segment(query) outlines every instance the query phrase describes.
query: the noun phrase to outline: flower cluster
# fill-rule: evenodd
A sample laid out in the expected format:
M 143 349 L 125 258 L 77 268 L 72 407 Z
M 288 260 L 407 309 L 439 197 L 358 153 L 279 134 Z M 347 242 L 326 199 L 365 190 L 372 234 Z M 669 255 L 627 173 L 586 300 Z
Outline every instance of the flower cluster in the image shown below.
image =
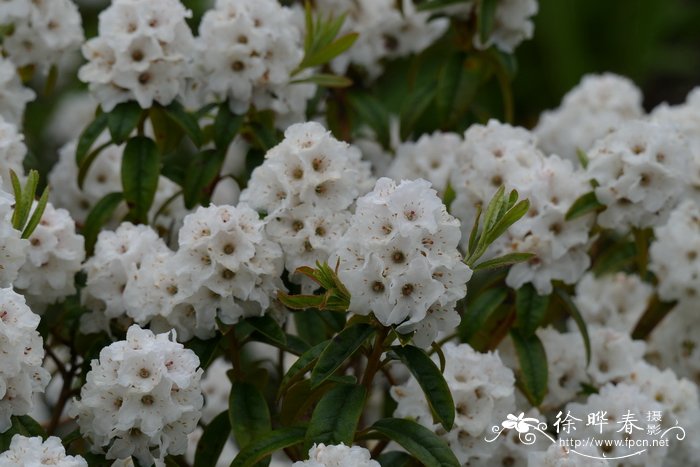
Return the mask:
M 356 199 L 371 187 L 372 180 L 368 164 L 361 160 L 361 154 L 358 149 L 336 139 L 318 123 L 310 122 L 289 127 L 285 133 L 285 139 L 266 154 L 265 161 L 253 171 L 249 185 L 241 194 L 240 200 L 265 214 L 266 230 L 272 240 L 280 243 L 284 252 L 286 269 L 293 273 L 298 267 L 326 261 L 348 228 L 352 207 Z M 292 276 L 296 280 L 302 279 Z
M 33 66 L 48 70 L 50 66 L 58 63 L 62 57 L 79 48 L 84 39 L 82 27 L 82 20 L 77 6 L 70 0 L 56 0 L 22 1 L 11 0 L 0 3 L 0 25 L 11 26 L 10 33 L 3 38 L 2 47 L 11 58 L 15 65 L 20 67 Z
M 2 180 L 2 186 L 11 187 L 10 171 L 14 171 L 20 180 L 24 180 L 24 171 L 23 162 L 27 152 L 27 149 L 24 143 L 23 135 L 17 131 L 17 127 L 13 124 L 6 121 L 0 115 L 0 180 Z
M 71 456 L 67 455 L 60 439 L 54 436 L 50 436 L 45 441 L 40 437 L 27 437 L 17 434 L 13 436 L 8 450 L 0 453 L 0 466 L 4 467 L 19 466 L 28 466 L 37 467 L 42 466 L 71 467 L 87 467 L 88 465 L 84 458 L 80 456 Z
M 428 346 L 441 331 L 452 329 L 459 321 L 459 316 L 455 310 L 456 302 L 466 295 L 466 284 L 471 276 L 471 270 L 462 261 L 462 257 L 457 248 L 460 237 L 459 221 L 447 213 L 445 206 L 426 180 L 404 181 L 398 184 L 387 178 L 381 178 L 370 193 L 358 199 L 355 212 L 350 221 L 350 226 L 329 263 L 339 262 L 339 276 L 351 294 L 350 311 L 362 315 L 372 313 L 385 326 L 396 325 L 399 332 L 408 333 L 415 331 L 414 342 L 422 346 Z
M 35 99 L 36 95 L 32 90 L 23 86 L 13 63 L 8 59 L 0 56 L 0 117 L 7 122 L 17 125 L 21 123 L 27 103 Z
M 79 79 L 90 84 L 90 89 L 106 111 L 112 110 L 117 104 L 130 100 L 136 100 L 142 108 L 150 107 L 155 102 L 166 106 L 183 92 L 186 78 L 191 74 L 191 62 L 193 55 L 194 39 L 185 20 L 192 14 L 177 0 L 117 0 L 99 14 L 99 35 L 87 41 L 83 46 L 83 54 L 88 61 L 79 71 Z
M 143 465 L 151 465 L 155 459 L 162 459 L 168 454 L 183 454 L 186 450 L 187 436 L 196 428 L 203 402 L 200 386 L 202 370 L 198 370 L 199 360 L 195 354 L 174 341 L 175 336 L 167 333 L 156 335 L 135 325 L 128 329 L 125 341 L 118 341 L 102 349 L 99 360 L 93 360 L 85 385 L 81 388 L 80 399 L 75 400 L 71 409 L 71 415 L 76 417 L 82 433 L 91 441 L 94 450 L 106 449 L 108 459 L 123 459 L 133 455 Z
M 39 316 L 33 313 L 26 304 L 24 297 L 16 293 L 11 288 L 0 288 L 0 353 L 1 357 L 0 362 L 0 433 L 7 431 L 11 424 L 10 416 L 28 414 L 34 406 L 33 394 L 43 392 L 49 381 L 50 375 L 41 365 L 44 357 L 43 340 L 36 330 L 40 320 Z
M 291 467 L 379 467 L 380 463 L 370 458 L 370 452 L 365 448 L 357 446 L 348 446 L 342 444 L 335 445 L 314 444 L 309 451 L 309 460 L 295 462 Z
M 398 404 L 393 416 L 415 418 L 418 422 L 441 434 L 456 455 L 461 464 L 465 464 L 472 459 L 489 459 L 497 445 L 488 443 L 484 440 L 495 420 L 505 420 L 507 415 L 515 410 L 514 385 L 515 381 L 512 371 L 504 365 L 497 353 L 478 353 L 466 344 L 456 345 L 450 343 L 443 347 L 446 362 L 444 375 L 455 403 L 456 414 L 454 427 L 448 432 L 433 422 L 433 414 L 417 381 L 413 377 L 404 385 L 391 387 L 391 395 Z

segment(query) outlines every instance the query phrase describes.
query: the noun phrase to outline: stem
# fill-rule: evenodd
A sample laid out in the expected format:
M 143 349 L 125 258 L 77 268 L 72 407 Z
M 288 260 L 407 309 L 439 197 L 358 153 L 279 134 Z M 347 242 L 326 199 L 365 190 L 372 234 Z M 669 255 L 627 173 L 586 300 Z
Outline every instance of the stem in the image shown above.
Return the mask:
M 388 440 L 390 439 L 382 439 L 371 451 L 371 458 L 376 459 L 388 445 L 390 441 Z
M 445 344 L 458 336 L 458 334 L 456 333 L 452 333 L 440 340 L 435 343 L 436 346 L 441 347 Z M 427 354 L 431 355 L 436 352 L 436 348 L 434 346 Z
M 226 334 L 229 342 L 228 355 L 233 367 L 233 373 L 236 380 L 243 380 L 243 372 L 241 363 L 240 354 L 239 342 L 235 335 L 235 331 L 232 329 Z
M 389 332 L 390 329 L 382 326 L 378 331 L 376 336 L 371 355 L 369 357 L 362 380 L 362 384 L 367 390 L 368 395 L 371 390 L 372 382 L 376 373 L 379 369 L 381 356 L 384 350 L 383 344 Z
M 49 435 L 53 435 L 60 422 L 61 416 L 67 403 L 74 394 L 75 396 L 75 391 L 71 388 L 76 369 L 76 355 L 72 350 L 71 357 L 70 370 L 63 375 L 63 385 L 57 402 L 53 409 L 52 415 L 46 430 Z

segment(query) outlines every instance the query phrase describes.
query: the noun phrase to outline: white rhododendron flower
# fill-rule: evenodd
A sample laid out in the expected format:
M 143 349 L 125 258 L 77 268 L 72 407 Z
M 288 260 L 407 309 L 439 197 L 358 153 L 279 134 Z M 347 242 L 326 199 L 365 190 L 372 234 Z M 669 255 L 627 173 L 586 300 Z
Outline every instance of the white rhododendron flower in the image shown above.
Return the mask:
M 31 89 L 23 86 L 15 67 L 11 60 L 0 56 L 0 116 L 7 122 L 17 125 L 21 123 L 27 103 L 35 99 L 36 95 Z
M 200 417 L 203 400 L 200 385 L 202 371 L 199 367 L 199 359 L 193 352 L 174 341 L 175 333 L 154 334 L 133 324 L 128 330 L 126 340 L 116 342 L 102 349 L 99 359 L 92 360 L 86 383 L 81 389 L 80 398 L 75 400 L 70 410 L 71 415 L 76 418 L 81 431 L 90 442 L 94 451 L 99 452 L 106 448 L 107 459 L 123 459 L 133 455 L 142 465 L 152 465 L 155 459 L 161 460 L 168 454 L 180 455 L 186 453 L 187 437 L 195 428 Z
M 89 465 L 82 456 L 72 456 L 66 455 L 65 449 L 61 442 L 60 438 L 53 436 L 48 437 L 45 442 L 41 437 L 27 437 L 17 434 L 13 436 L 8 450 L 0 453 L 0 466 L 4 467 L 19 466 L 29 466 L 34 467 L 45 466 L 68 467 L 86 467 Z
M 43 392 L 49 381 L 50 375 L 41 365 L 44 357 L 43 340 L 37 331 L 40 319 L 38 315 L 34 314 L 26 304 L 24 297 L 16 293 L 11 288 L 0 288 L 0 354 L 2 358 L 0 362 L 0 433 L 7 431 L 12 423 L 10 417 L 17 415 L 26 415 L 34 408 L 33 394 Z
M 365 448 L 358 446 L 347 446 L 343 444 L 335 445 L 326 445 L 322 444 L 314 444 L 309 451 L 309 459 L 305 461 L 298 461 L 292 464 L 293 467 L 379 467 L 380 463 L 370 458 L 370 452 Z

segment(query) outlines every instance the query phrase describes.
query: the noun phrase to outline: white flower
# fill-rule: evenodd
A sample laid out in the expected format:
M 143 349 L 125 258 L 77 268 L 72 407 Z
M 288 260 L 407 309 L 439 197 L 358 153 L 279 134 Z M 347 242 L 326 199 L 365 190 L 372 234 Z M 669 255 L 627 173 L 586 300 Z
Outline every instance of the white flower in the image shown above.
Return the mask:
M 573 162 L 578 162 L 577 150 L 588 152 L 596 141 L 629 120 L 641 118 L 644 114 L 641 91 L 627 78 L 610 73 L 585 75 L 580 83 L 565 95 L 559 108 L 543 112 L 537 125 L 533 132 L 538 138 L 540 147 L 548 154 L 556 154 Z
M 309 451 L 309 460 L 305 461 L 298 461 L 292 464 L 293 467 L 380 467 L 378 462 L 370 458 L 370 452 L 365 448 L 358 446 L 347 446 L 342 443 L 337 445 L 314 444 Z
M 488 458 L 495 450 L 498 444 L 492 444 L 485 441 L 492 425 L 506 419 L 515 410 L 514 389 L 515 380 L 512 371 L 504 366 L 497 353 L 478 353 L 466 344 L 456 345 L 448 342 L 443 348 L 445 359 L 445 370 L 443 374 L 452 394 L 456 409 L 455 425 L 449 432 L 445 432 L 440 425 L 433 422 L 432 412 L 418 383 L 413 376 L 405 385 L 391 387 L 391 396 L 399 403 L 394 413 L 394 417 L 411 417 L 421 424 L 440 434 L 463 465 L 472 458 Z
M 12 226 L 12 220 L 14 200 L 14 196 L 3 190 L 2 178 L 0 176 L 0 287 L 5 287 L 12 284 L 26 260 L 26 256 L 29 245 L 29 241 L 21 238 L 21 233 Z
M 417 330 L 414 340 L 417 345 L 428 346 L 441 331 L 447 331 L 459 322 L 459 317 L 454 309 L 457 301 L 465 296 L 467 283 L 471 276 L 471 270 L 464 263 L 457 247 L 460 237 L 459 222 L 449 214 L 436 193 L 425 180 L 403 181 L 398 185 L 389 178 L 380 178 L 373 191 L 358 199 L 355 212 L 350 221 L 350 226 L 328 263 L 339 264 L 339 276 L 351 294 L 350 311 L 363 315 L 373 314 L 385 326 L 397 325 L 398 332 L 409 333 Z
M 245 113 L 252 104 L 259 110 L 269 109 L 290 121 L 303 119 L 306 103 L 317 91 L 314 84 L 290 84 L 292 74 L 303 58 L 303 34 L 297 24 L 293 10 L 282 6 L 275 0 L 217 0 L 216 6 L 205 13 L 200 24 L 195 65 L 199 74 L 195 78 L 196 94 L 210 95 L 217 100 L 229 100 L 232 112 Z
M 48 203 L 40 221 L 29 239 L 29 247 L 27 253 L 27 260 L 19 272 L 18 276 L 13 285 L 24 294 L 30 302 L 38 307 L 55 302 L 75 293 L 74 276 L 81 268 L 81 264 L 85 258 L 84 241 L 83 237 L 75 233 L 75 222 L 65 209 L 55 209 L 52 204 Z
M 187 446 L 186 437 L 195 429 L 203 403 L 200 382 L 202 370 L 198 369 L 199 360 L 195 353 L 174 341 L 174 333 L 155 334 L 134 325 L 129 328 L 125 341 L 116 342 L 102 349 L 99 360 L 93 360 L 79 399 L 74 400 L 69 412 L 77 421 L 81 431 L 91 442 L 93 450 L 98 452 L 108 447 L 107 459 L 122 459 L 132 455 L 143 465 L 151 465 L 156 460 L 161 460 L 168 454 L 185 454 Z
M 445 18 L 431 19 L 429 12 L 418 12 L 412 0 L 401 0 L 400 5 L 392 0 L 363 0 L 352 2 L 341 0 L 322 0 L 315 2 L 316 9 L 323 15 L 332 14 L 336 17 L 343 13 L 347 15 L 341 34 L 353 32 L 358 33 L 358 38 L 350 49 L 332 61 L 331 66 L 336 73 L 344 74 L 351 63 L 364 68 L 371 79 L 376 78 L 383 70 L 382 60 L 386 58 L 396 58 L 423 51 L 447 31 L 449 23 Z
M 0 288 L 0 356 L 0 425 L 0 433 L 7 431 L 11 425 L 10 417 L 14 415 L 27 415 L 34 407 L 33 394 L 43 392 L 50 379 L 50 375 L 41 365 L 44 357 L 43 340 L 36 329 L 40 320 L 39 316 L 33 313 L 26 304 L 24 297 L 16 293 L 11 288 Z
M 63 57 L 77 49 L 84 40 L 81 17 L 77 7 L 71 0 L 49 0 L 51 1 L 11 2 L 1 7 L 0 13 L 3 23 L 12 25 L 12 33 L 3 38 L 3 48 L 15 64 L 20 67 L 34 65 L 47 72 L 51 65 L 58 64 Z
M 553 443 L 543 452 L 533 452 L 528 455 L 528 467 L 604 467 L 610 465 L 608 461 L 604 459 L 598 459 L 601 455 L 594 447 L 590 446 L 577 447 L 574 453 L 567 447 L 558 445 L 560 443 Z
M 0 114 L 0 180 L 2 180 L 2 185 L 9 188 L 12 186 L 10 175 L 10 171 L 14 171 L 20 180 L 23 181 L 25 177 L 23 164 L 27 149 L 24 143 L 24 138 L 15 125 L 7 121 L 6 122 Z
M 687 378 L 700 385 L 700 322 L 697 318 L 697 301 L 684 301 L 674 308 L 654 329 L 649 340 L 649 349 L 647 358 L 662 368 L 671 368 L 678 376 Z
M 598 182 L 598 186 L 594 189 L 596 197 L 607 209 L 598 215 L 598 222 L 601 226 L 623 232 L 631 228 L 643 228 L 657 226 L 665 223 L 671 210 L 677 205 L 688 190 L 692 153 L 687 141 L 682 134 L 670 126 L 642 121 L 629 121 L 595 143 L 588 155 L 590 160 L 587 170 L 590 177 Z
M 0 56 L 0 115 L 5 121 L 17 125 L 21 125 L 26 104 L 35 99 L 36 95 L 31 89 L 23 86 L 18 74 L 13 63 L 8 59 Z M 0 13 L 0 17 L 4 16 Z
M 89 62 L 79 70 L 78 78 L 90 85 L 90 89 L 105 110 L 110 112 L 117 104 L 130 100 L 136 100 L 142 108 L 149 108 L 156 102 L 166 106 L 183 93 L 186 79 L 191 75 L 191 63 L 194 47 L 194 40 L 185 19 L 192 15 L 178 0 L 116 0 L 99 14 L 99 35 L 83 44 L 82 53 Z
M 41 437 L 26 437 L 16 433 L 12 438 L 9 449 L 0 454 L 0 467 L 27 466 L 37 467 L 42 466 L 71 467 L 87 467 L 88 465 L 83 456 L 70 456 L 66 455 L 65 449 L 61 443 L 60 438 L 53 436 L 48 437 L 45 442 Z
M 534 25 L 530 18 L 538 12 L 538 4 L 537 0 L 500 0 L 496 7 L 494 22 L 494 28 L 491 34 L 483 44 L 477 32 L 474 37 L 474 44 L 477 48 L 484 49 L 494 45 L 501 50 L 510 53 L 514 51 L 515 47 L 525 40 L 532 38 L 534 30 Z

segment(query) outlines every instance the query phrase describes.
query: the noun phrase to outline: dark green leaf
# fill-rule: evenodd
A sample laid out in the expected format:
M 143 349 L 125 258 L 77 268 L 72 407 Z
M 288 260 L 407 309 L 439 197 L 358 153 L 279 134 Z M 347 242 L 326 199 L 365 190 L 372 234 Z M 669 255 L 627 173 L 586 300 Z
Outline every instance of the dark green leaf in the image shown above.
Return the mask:
M 466 0 L 428 0 L 417 5 L 417 11 L 426 11 L 434 9 L 442 8 L 446 6 L 453 5 L 459 3 L 464 3 Z
M 362 122 L 368 125 L 375 133 L 378 140 L 383 146 L 388 147 L 390 140 L 389 122 L 390 118 L 389 113 L 382 102 L 370 94 L 362 93 L 353 93 L 348 96 L 349 103 L 354 111 Z
M 280 382 L 277 398 L 279 399 L 290 383 L 302 377 L 306 372 L 311 370 L 315 362 L 324 349 L 328 346 L 328 340 L 312 347 L 299 357 L 295 363 L 291 366 Z
M 263 395 L 257 387 L 252 384 L 244 382 L 237 381 L 233 383 L 229 400 L 229 420 L 236 440 L 241 448 L 244 448 L 257 439 L 268 433 L 271 429 L 271 421 L 269 409 L 266 401 Z
M 289 447 L 302 442 L 306 431 L 306 427 L 291 427 L 276 430 L 259 437 L 242 449 L 230 465 L 233 467 L 252 467 L 259 461 L 270 455 L 275 451 Z
M 212 362 L 216 359 L 220 350 L 220 345 L 222 341 L 221 336 L 217 336 L 209 339 L 203 340 L 195 337 L 186 342 L 186 347 L 191 350 L 194 351 L 199 359 L 199 366 L 204 369 L 208 368 Z
M 673 310 L 677 303 L 675 302 L 662 302 L 656 294 L 651 299 L 644 313 L 640 318 L 632 332 L 632 339 L 645 339 L 666 316 L 669 313 Z
M 482 327 L 495 310 L 505 301 L 508 295 L 508 291 L 503 288 L 489 289 L 479 295 L 472 303 L 467 306 L 466 312 L 461 321 L 458 331 L 462 342 L 469 342 L 471 339 Z
M 85 179 L 89 170 L 93 163 L 103 150 L 108 147 L 113 143 L 108 142 L 101 145 L 94 149 L 90 152 L 80 161 L 78 169 L 78 175 L 77 180 L 79 188 L 82 190 Z
M 411 420 L 405 419 L 386 418 L 373 423 L 371 429 L 383 435 L 396 442 L 412 455 L 426 466 L 435 467 L 460 467 L 459 462 L 445 441 L 438 437 L 434 432 Z
M 205 191 L 215 180 L 219 174 L 225 158 L 226 152 L 222 150 L 209 149 L 197 154 L 191 161 L 186 172 L 183 187 L 183 195 L 186 209 L 192 209 L 198 204 L 206 204 L 203 202 L 207 199 Z
M 533 286 L 528 283 L 519 288 L 516 293 L 516 321 L 515 325 L 519 330 L 520 334 L 526 336 L 534 334 L 548 308 L 550 295 L 543 296 L 539 295 Z
M 256 331 L 267 337 L 272 341 L 284 346 L 287 344 L 286 336 L 284 331 L 274 319 L 268 315 L 263 316 L 247 318 L 247 322 L 254 327 Z
M 305 436 L 305 450 L 309 449 L 313 443 L 336 444 L 343 443 L 347 445 L 352 445 L 356 429 L 363 410 L 366 396 L 366 390 L 363 386 L 348 384 L 341 384 L 334 387 L 323 396 L 314 410 Z
M 511 226 L 520 219 L 528 212 L 530 205 L 529 200 L 522 200 L 512 207 L 504 214 L 498 220 L 492 227 L 486 236 L 486 246 L 490 245 L 495 241 Z
M 548 375 L 548 367 L 545 349 L 537 335 L 533 334 L 526 336 L 522 334 L 516 329 L 512 329 L 511 334 L 520 365 L 520 371 L 518 377 L 518 381 L 520 388 L 531 404 L 538 407 L 542 402 L 547 393 Z
M 590 213 L 602 210 L 605 206 L 598 201 L 594 192 L 590 192 L 578 198 L 572 205 L 567 212 L 565 218 L 567 220 L 572 220 Z
M 83 131 L 80 136 L 76 148 L 76 163 L 79 167 L 89 152 L 91 147 L 102 133 L 107 127 L 108 115 L 104 113 L 100 113 L 95 118 Z
M 178 124 L 169 117 L 164 108 L 157 106 L 149 109 L 149 116 L 153 129 L 154 137 L 159 149 L 162 154 L 168 154 L 176 149 L 185 135 Z
M 490 37 L 494 27 L 497 5 L 498 7 L 498 0 L 479 0 L 477 12 L 477 27 L 479 34 L 480 41 L 483 45 L 487 43 Z
M 321 295 L 290 295 L 282 291 L 278 291 L 277 297 L 279 301 L 287 307 L 294 310 L 305 310 L 309 308 L 318 308 L 322 306 L 325 300 L 325 297 Z
M 215 417 L 206 427 L 197 445 L 195 454 L 194 467 L 208 467 L 216 465 L 219 458 L 228 440 L 231 433 L 231 428 L 228 411 L 224 411 Z
M 122 202 L 124 198 L 122 193 L 117 192 L 108 194 L 98 201 L 87 216 L 82 232 L 85 239 L 85 246 L 88 256 L 92 254 L 97 237 L 102 228 L 113 216 L 117 208 Z
M 144 224 L 148 224 L 148 213 L 154 199 L 158 184 L 160 167 L 160 160 L 157 146 L 154 141 L 146 137 L 137 136 L 128 141 L 124 150 L 121 171 L 121 175 L 124 197 L 136 221 Z
M 350 33 L 340 37 L 330 44 L 327 45 L 314 52 L 310 55 L 305 56 L 298 68 L 301 69 L 319 66 L 329 62 L 350 48 L 358 38 L 358 33 Z
M 165 108 L 166 113 L 173 121 L 179 125 L 181 129 L 185 132 L 193 143 L 198 147 L 203 144 L 203 133 L 195 116 L 185 110 L 179 102 L 175 101 Z
M 231 112 L 228 102 L 225 102 L 220 105 L 214 124 L 214 140 L 216 147 L 223 151 L 226 151 L 230 144 L 238 133 L 244 121 L 244 115 L 237 115 Z
M 474 270 L 492 269 L 511 265 L 527 261 L 536 256 L 532 253 L 511 253 L 477 264 L 474 268 Z
M 137 103 L 133 101 L 129 101 L 117 105 L 112 111 L 107 114 L 107 123 L 113 143 L 119 145 L 127 140 L 138 124 L 143 111 Z
M 416 460 L 412 456 L 407 453 L 398 451 L 389 451 L 391 452 L 386 452 L 380 455 L 377 460 L 382 467 L 417 467 Z
M 589 365 L 591 354 L 591 345 L 586 323 L 577 307 L 567 292 L 563 289 L 555 286 L 554 291 L 564 304 L 567 312 L 575 322 L 583 339 L 586 353 L 586 361 Z
M 406 138 L 412 134 L 418 121 L 428 108 L 435 97 L 436 92 L 435 83 L 429 82 L 414 90 L 408 95 L 401 111 L 401 137 Z
M 414 346 L 393 346 L 391 349 L 411 372 L 418 382 L 435 417 L 443 426 L 447 431 L 451 430 L 454 423 L 455 413 L 455 405 L 449 388 L 440 370 L 424 351 Z
M 311 381 L 312 387 L 316 387 L 329 377 L 351 356 L 356 352 L 366 339 L 374 333 L 374 329 L 368 324 L 359 323 L 346 328 L 334 337 L 320 355 L 318 361 L 311 374 Z

